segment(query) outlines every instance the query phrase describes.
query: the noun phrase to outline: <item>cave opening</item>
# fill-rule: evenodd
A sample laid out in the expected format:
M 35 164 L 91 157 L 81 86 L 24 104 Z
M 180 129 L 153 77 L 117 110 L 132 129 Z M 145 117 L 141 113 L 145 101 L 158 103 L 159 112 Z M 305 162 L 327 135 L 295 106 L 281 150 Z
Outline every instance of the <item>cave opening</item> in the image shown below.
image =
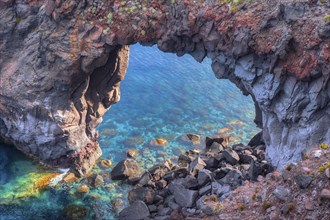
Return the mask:
M 204 145 L 203 141 L 204 137 L 227 136 L 231 137 L 232 143 L 247 143 L 252 137 L 260 131 L 254 122 L 255 110 L 252 98 L 244 95 L 235 85 L 228 80 L 218 80 L 213 73 L 210 60 L 206 58 L 201 64 L 189 55 L 179 57 L 172 53 L 165 53 L 158 50 L 156 46 L 148 47 L 136 44 L 130 47 L 130 57 L 129 66 L 125 78 L 121 83 L 121 100 L 108 111 L 99 127 L 99 141 L 103 154 L 103 158 L 110 159 L 115 163 L 125 158 L 127 149 L 136 149 L 139 153 L 141 162 L 145 168 L 149 167 L 154 163 L 165 158 L 174 158 L 186 150 L 193 149 L 203 150 Z M 185 139 L 186 134 L 197 134 L 202 138 L 200 142 L 193 144 Z M 153 147 L 153 141 L 157 138 L 163 138 L 169 143 L 164 147 Z

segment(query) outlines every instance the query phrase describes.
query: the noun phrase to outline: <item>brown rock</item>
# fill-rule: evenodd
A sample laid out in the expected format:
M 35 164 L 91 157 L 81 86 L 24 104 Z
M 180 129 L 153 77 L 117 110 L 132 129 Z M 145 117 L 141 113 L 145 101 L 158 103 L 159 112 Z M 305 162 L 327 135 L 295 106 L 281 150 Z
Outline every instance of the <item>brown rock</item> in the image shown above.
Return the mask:
M 75 175 L 75 174 L 71 172 L 67 174 L 63 179 L 66 183 L 71 183 L 77 180 L 78 179 Z
M 323 199 L 328 199 L 326 200 L 330 199 L 330 190 L 326 189 L 323 189 L 320 194 L 320 198 Z
M 86 185 L 82 185 L 78 187 L 77 192 L 82 193 L 88 193 L 89 191 L 89 187 Z
M 112 161 L 110 160 L 102 160 L 101 159 L 100 164 L 103 168 L 110 168 L 112 165 Z
M 126 155 L 127 153 L 127 157 L 132 158 L 136 158 L 138 155 L 138 150 L 134 149 L 129 149 L 128 151 L 127 149 Z

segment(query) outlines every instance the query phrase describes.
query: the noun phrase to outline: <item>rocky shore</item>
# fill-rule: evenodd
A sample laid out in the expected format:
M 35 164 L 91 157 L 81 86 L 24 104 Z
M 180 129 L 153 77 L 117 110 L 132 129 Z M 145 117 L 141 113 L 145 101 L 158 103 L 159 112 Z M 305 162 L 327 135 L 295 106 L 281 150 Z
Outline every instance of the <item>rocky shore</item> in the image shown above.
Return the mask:
M 15 146 L 23 152 L 52 167 L 61 166 L 78 170 L 83 173 L 88 173 L 102 152 L 95 141 L 98 137 L 96 129 L 109 107 L 120 100 L 120 81 L 124 79 L 128 62 L 128 46 L 135 43 L 146 45 L 158 45 L 160 50 L 181 55 L 190 54 L 200 63 L 206 56 L 212 60 L 212 68 L 217 78 L 228 79 L 236 85 L 246 95 L 251 95 L 255 103 L 256 111 L 255 123 L 263 129 L 266 151 L 274 166 L 283 167 L 287 162 L 299 160 L 303 151 L 316 144 L 330 141 L 330 132 L 327 126 L 330 122 L 329 106 L 330 94 L 329 66 L 330 56 L 330 25 L 329 21 L 330 5 L 328 1 L 305 0 L 299 1 L 286 0 L 280 1 L 220 1 L 216 0 L 198 1 L 177 0 L 171 1 L 67 0 L 28 1 L 18 0 L 0 0 L 0 139 Z
M 240 186 L 247 180 L 256 181 L 259 176 L 264 176 L 273 171 L 272 165 L 265 160 L 265 146 L 261 143 L 254 144 L 250 142 L 252 146 L 240 144 L 232 144 L 227 140 L 230 138 L 205 138 L 205 150 L 201 152 L 197 150 L 190 150 L 179 156 L 176 163 L 166 159 L 164 162 L 155 165 L 144 172 L 139 168 L 138 162 L 134 160 L 134 154 L 128 151 L 128 158 L 118 163 L 112 170 L 110 175 L 113 180 L 120 180 L 135 186 L 128 194 L 128 199 L 130 206 L 122 210 L 119 214 L 119 219 L 157 219 L 161 220 L 170 219 L 182 219 L 190 217 L 201 218 L 218 214 L 221 208 L 218 203 L 228 197 L 233 190 Z M 200 140 L 199 135 L 189 134 L 185 137 L 193 143 Z

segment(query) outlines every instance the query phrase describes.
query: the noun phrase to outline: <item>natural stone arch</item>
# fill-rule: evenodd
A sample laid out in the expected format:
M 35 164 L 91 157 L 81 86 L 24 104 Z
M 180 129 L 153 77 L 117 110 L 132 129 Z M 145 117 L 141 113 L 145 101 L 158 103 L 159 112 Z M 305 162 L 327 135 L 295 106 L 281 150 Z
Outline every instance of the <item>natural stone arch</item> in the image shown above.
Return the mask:
M 296 3 L 272 1 L 258 1 L 249 4 L 235 5 L 224 4 L 214 0 L 194 2 L 184 0 L 170 1 L 141 1 L 141 7 L 134 1 L 107 1 L 49 0 L 45 1 L 1 0 L 0 8 L 0 135 L 5 141 L 13 144 L 25 153 L 37 158 L 46 165 L 69 167 L 85 172 L 89 170 L 101 153 L 97 140 L 96 128 L 108 108 L 120 99 L 119 85 L 125 74 L 128 58 L 128 45 L 138 42 L 148 45 L 157 44 L 160 50 L 181 55 L 189 53 L 199 62 L 207 56 L 212 59 L 212 67 L 217 78 L 226 78 L 234 83 L 246 94 L 250 94 L 255 101 L 257 112 L 256 122 L 263 128 L 263 134 L 267 147 L 267 153 L 274 165 L 283 166 L 287 161 L 299 159 L 302 151 L 315 144 L 330 141 L 330 132 L 328 128 L 330 121 L 329 99 L 330 95 L 329 72 L 330 46 L 329 37 L 330 24 L 323 19 L 323 15 L 330 13 L 330 4 L 307 0 Z

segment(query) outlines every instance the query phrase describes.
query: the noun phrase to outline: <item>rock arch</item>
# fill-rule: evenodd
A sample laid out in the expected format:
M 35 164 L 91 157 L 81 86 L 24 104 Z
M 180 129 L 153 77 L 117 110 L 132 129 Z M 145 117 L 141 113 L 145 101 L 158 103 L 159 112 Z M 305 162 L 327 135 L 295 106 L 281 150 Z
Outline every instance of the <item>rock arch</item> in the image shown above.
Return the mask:
M 216 77 L 228 79 L 237 85 L 246 95 L 250 94 L 255 102 L 257 111 L 256 122 L 263 130 L 263 136 L 267 146 L 267 153 L 273 164 L 282 167 L 286 162 L 299 159 L 302 151 L 315 144 L 330 142 L 330 110 L 329 106 L 330 92 L 329 74 L 330 46 L 330 24 L 325 15 L 330 14 L 330 3 L 321 3 L 317 1 L 304 0 L 297 3 L 293 1 L 258 1 L 237 5 L 223 3 L 217 0 L 194 1 L 180 0 L 119 1 L 93 0 L 33 0 L 29 1 L 17 0 L 0 0 L 0 137 L 5 141 L 13 144 L 25 153 L 36 158 L 45 165 L 75 168 L 83 173 L 90 169 L 101 154 L 97 141 L 96 128 L 108 108 L 120 99 L 120 81 L 124 78 L 128 61 L 128 45 L 138 42 L 145 45 L 157 44 L 161 50 L 179 55 L 189 53 L 199 62 L 207 56 L 212 59 L 212 66 Z

